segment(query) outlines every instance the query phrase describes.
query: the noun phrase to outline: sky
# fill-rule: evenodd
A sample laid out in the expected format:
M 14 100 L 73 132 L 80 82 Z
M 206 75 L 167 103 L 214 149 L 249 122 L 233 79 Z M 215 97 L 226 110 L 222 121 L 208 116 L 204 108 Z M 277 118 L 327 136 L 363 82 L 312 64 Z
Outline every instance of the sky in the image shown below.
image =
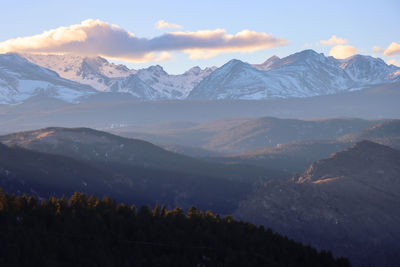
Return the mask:
M 343 58 L 357 53 L 381 58 L 390 63 L 400 65 L 400 1 L 322 1 L 267 1 L 263 0 L 229 1 L 127 1 L 73 0 L 65 1 L 43 0 L 33 1 L 27 0 L 0 1 L 1 10 L 0 53 L 13 52 L 44 53 L 76 53 L 89 56 L 102 56 L 116 63 L 123 63 L 134 69 L 160 64 L 168 73 L 175 74 L 181 73 L 194 66 L 206 67 L 219 66 L 234 58 L 251 63 L 261 63 L 273 55 L 283 57 L 305 49 L 310 49 L 339 58 Z

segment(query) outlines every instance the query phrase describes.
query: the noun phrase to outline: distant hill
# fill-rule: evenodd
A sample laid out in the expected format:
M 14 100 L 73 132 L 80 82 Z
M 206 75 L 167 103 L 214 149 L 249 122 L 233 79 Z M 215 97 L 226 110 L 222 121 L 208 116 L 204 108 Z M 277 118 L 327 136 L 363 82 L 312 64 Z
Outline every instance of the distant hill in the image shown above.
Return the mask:
M 398 253 L 400 246 L 398 242 L 400 230 L 400 151 L 368 141 L 362 141 L 350 148 L 334 154 L 329 158 L 317 161 L 311 165 L 305 172 L 289 181 L 271 181 L 264 183 L 252 197 L 242 203 L 235 215 L 240 218 L 263 224 L 296 240 L 311 244 L 317 247 L 332 250 L 334 254 L 348 257 L 355 266 L 395 266 L 400 260 Z
M 69 182 L 68 175 L 74 175 L 68 172 L 60 176 L 60 180 L 55 187 L 47 180 L 58 173 L 50 171 L 61 163 L 59 169 L 63 169 L 62 160 L 55 164 L 50 163 L 51 156 L 62 157 L 80 164 L 87 170 L 93 169 L 93 174 L 87 174 L 77 187 L 75 183 L 71 188 L 75 190 L 83 190 L 81 184 L 89 184 L 88 179 L 91 185 L 100 188 L 95 193 L 101 195 L 110 195 L 120 200 L 142 204 L 164 203 L 170 207 L 178 206 L 187 207 L 191 205 L 195 205 L 205 209 L 211 209 L 225 214 L 233 211 L 237 206 L 239 201 L 245 198 L 253 189 L 254 184 L 269 178 L 281 178 L 287 176 L 287 173 L 277 170 L 238 164 L 230 165 L 205 161 L 170 152 L 145 141 L 125 138 L 87 128 L 48 128 L 34 131 L 16 133 L 0 137 L 1 142 L 12 147 L 18 146 L 23 148 L 6 148 L 10 149 L 18 149 L 22 159 L 31 153 L 37 153 L 46 156 L 37 168 L 40 175 L 36 176 L 29 176 L 30 167 L 35 158 L 30 156 L 24 161 L 19 162 L 17 155 L 14 160 L 21 170 L 25 169 L 30 181 L 26 187 L 13 187 L 15 192 L 31 192 L 31 188 L 37 191 L 39 196 L 48 196 L 51 192 L 55 192 L 59 195 L 71 192 L 62 190 L 64 184 Z M 75 168 L 79 178 L 81 173 L 79 167 L 71 167 L 71 173 Z M 23 180 L 26 176 L 21 176 L 17 172 L 15 180 Z M 104 172 L 98 176 L 94 171 Z M 83 192 L 93 193 L 89 189 Z M 5 184 L 9 181 L 4 177 Z M 4 161 L 10 161 L 5 156 Z
M 400 120 L 369 121 L 374 125 L 365 129 L 357 125 L 358 120 L 354 120 L 354 129 L 362 129 L 361 131 L 344 135 L 336 139 L 326 140 L 321 140 L 317 139 L 284 143 L 247 152 L 214 158 L 214 161 L 248 164 L 260 166 L 272 166 L 294 172 L 302 172 L 314 161 L 328 157 L 332 154 L 363 140 L 369 140 L 381 144 L 389 146 L 396 149 L 400 149 Z M 330 137 L 327 135 L 323 136 L 321 133 L 321 137 Z M 334 133 L 330 136 L 333 137 Z
M 349 133 L 355 133 L 360 131 L 377 123 L 377 122 L 358 119 L 342 119 L 310 120 L 282 119 L 267 117 L 263 117 L 244 122 L 235 126 L 212 137 L 204 147 L 210 149 L 218 151 L 224 151 L 232 153 L 240 153 L 291 142 L 310 140 L 332 140 Z
M 214 161 L 247 164 L 266 167 L 271 166 L 294 173 L 301 173 L 313 162 L 323 158 L 329 157 L 332 153 L 340 151 L 353 144 L 352 142 L 341 142 L 334 140 L 316 140 L 312 141 L 301 141 L 275 145 L 275 146 L 238 154 L 223 157 L 213 158 Z
M 382 144 L 390 146 L 394 148 L 400 149 L 400 120 L 386 120 L 388 121 L 381 122 L 358 133 L 350 134 L 344 136 L 339 139 L 341 141 L 346 141 L 355 142 L 363 140 L 370 140 Z
M 111 134 L 106 132 L 94 130 L 89 128 L 72 128 L 52 127 L 43 129 L 31 131 L 21 132 L 0 136 L 0 142 L 7 145 L 17 145 L 21 147 L 41 152 L 66 156 L 80 160 L 94 162 L 98 162 L 102 165 L 115 163 L 123 165 L 136 166 L 153 169 L 174 171 L 184 173 L 219 177 L 223 176 L 229 178 L 243 178 L 243 173 L 240 173 L 240 166 L 227 167 L 223 165 L 197 159 L 168 151 L 150 143 L 142 140 L 126 138 Z M 256 175 L 259 170 L 255 170 L 253 173 L 246 173 L 245 176 Z
M 199 124 L 181 129 L 139 128 L 124 128 L 112 130 L 114 132 L 121 135 L 144 139 L 159 144 L 192 146 L 201 148 L 226 154 L 234 154 L 243 153 L 292 142 L 316 140 L 334 140 L 340 137 L 348 134 L 357 133 L 380 122 L 380 121 L 358 119 L 352 118 L 340 118 L 313 120 L 285 119 L 270 117 L 262 117 L 260 118 L 245 118 L 221 120 Z

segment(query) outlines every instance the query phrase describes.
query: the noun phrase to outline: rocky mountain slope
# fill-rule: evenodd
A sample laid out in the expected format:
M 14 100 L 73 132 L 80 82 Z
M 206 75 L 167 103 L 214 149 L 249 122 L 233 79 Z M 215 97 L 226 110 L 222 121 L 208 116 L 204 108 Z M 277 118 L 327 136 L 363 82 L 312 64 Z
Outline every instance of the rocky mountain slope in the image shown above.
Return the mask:
M 290 237 L 315 246 L 321 249 L 331 249 L 335 255 L 343 255 L 349 257 L 355 266 L 394 266 L 400 260 L 397 252 L 400 248 L 398 242 L 400 230 L 400 151 L 368 141 L 362 141 L 350 148 L 334 154 L 329 158 L 315 162 L 302 174 L 289 181 L 268 181 L 258 189 L 254 196 L 242 203 L 235 216 L 262 224 Z

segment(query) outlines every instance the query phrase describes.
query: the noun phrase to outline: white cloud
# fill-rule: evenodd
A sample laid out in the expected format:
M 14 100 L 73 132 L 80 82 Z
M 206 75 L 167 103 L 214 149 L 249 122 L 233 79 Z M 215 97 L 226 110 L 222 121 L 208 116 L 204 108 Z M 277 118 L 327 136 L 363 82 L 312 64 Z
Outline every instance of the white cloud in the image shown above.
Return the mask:
M 112 25 L 108 23 L 98 20 L 89 19 L 79 24 L 59 28 L 47 31 L 37 35 L 12 39 L 0 43 L 0 53 L 14 52 L 31 53 L 39 53 L 78 54 L 88 56 L 98 56 L 134 62 L 144 62 L 170 58 L 169 52 L 176 51 L 181 51 L 188 54 L 190 58 L 206 58 L 215 56 L 221 53 L 238 52 L 251 52 L 264 49 L 286 45 L 287 41 L 262 32 L 257 32 L 246 30 L 233 34 L 229 34 L 223 29 L 197 31 L 193 32 L 186 31 L 165 33 L 165 34 L 152 38 L 140 38 L 125 30 L 116 25 Z M 158 53 L 162 53 L 157 57 Z
M 172 54 L 168 52 L 164 51 L 162 52 L 161 52 L 159 56 L 154 60 L 158 62 L 165 61 L 166 61 L 172 58 Z
M 400 55 L 400 44 L 395 42 L 393 42 L 383 51 L 385 52 L 383 52 L 385 56 L 391 56 Z
M 330 50 L 329 55 L 334 57 L 338 59 L 342 59 L 347 58 L 357 53 L 357 51 L 356 47 L 348 45 L 336 45 Z
M 169 23 L 163 20 L 159 20 L 155 25 L 155 28 L 158 29 L 168 28 L 179 29 L 183 28 L 183 26 L 182 25 Z
M 235 34 L 227 34 L 225 29 L 218 29 L 214 30 L 205 30 L 193 32 L 175 32 L 169 33 L 180 45 L 188 47 L 186 48 L 182 47 L 182 52 L 189 54 L 190 59 L 208 58 L 213 57 L 221 53 L 241 52 L 246 53 L 286 45 L 287 41 L 281 38 L 274 37 L 265 33 L 257 32 L 246 30 L 241 31 Z
M 373 46 L 372 51 L 375 53 L 383 53 L 384 50 L 382 48 L 378 46 Z
M 326 40 L 322 40 L 321 39 L 320 44 L 325 45 L 342 45 L 348 42 L 346 41 L 348 40 L 335 36 L 334 34 L 330 39 Z

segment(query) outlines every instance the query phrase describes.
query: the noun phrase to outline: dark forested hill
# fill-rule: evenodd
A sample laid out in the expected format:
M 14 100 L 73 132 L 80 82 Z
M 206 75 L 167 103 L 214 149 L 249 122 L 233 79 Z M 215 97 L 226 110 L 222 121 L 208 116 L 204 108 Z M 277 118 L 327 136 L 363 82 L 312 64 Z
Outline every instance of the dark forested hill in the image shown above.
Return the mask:
M 62 198 L 52 198 L 48 201 L 39 201 L 35 198 L 23 196 L 17 197 L 0 192 L 0 266 L 156 266 L 308 266 L 350 266 L 346 258 L 334 259 L 331 253 L 325 251 L 319 252 L 312 248 L 290 240 L 269 230 L 246 223 L 233 220 L 231 216 L 221 217 L 208 211 L 204 213 L 191 206 L 187 213 L 180 209 L 168 210 L 157 205 L 152 211 L 147 205 L 137 210 L 135 206 L 119 204 L 109 198 L 101 199 L 75 192 L 69 200 Z

